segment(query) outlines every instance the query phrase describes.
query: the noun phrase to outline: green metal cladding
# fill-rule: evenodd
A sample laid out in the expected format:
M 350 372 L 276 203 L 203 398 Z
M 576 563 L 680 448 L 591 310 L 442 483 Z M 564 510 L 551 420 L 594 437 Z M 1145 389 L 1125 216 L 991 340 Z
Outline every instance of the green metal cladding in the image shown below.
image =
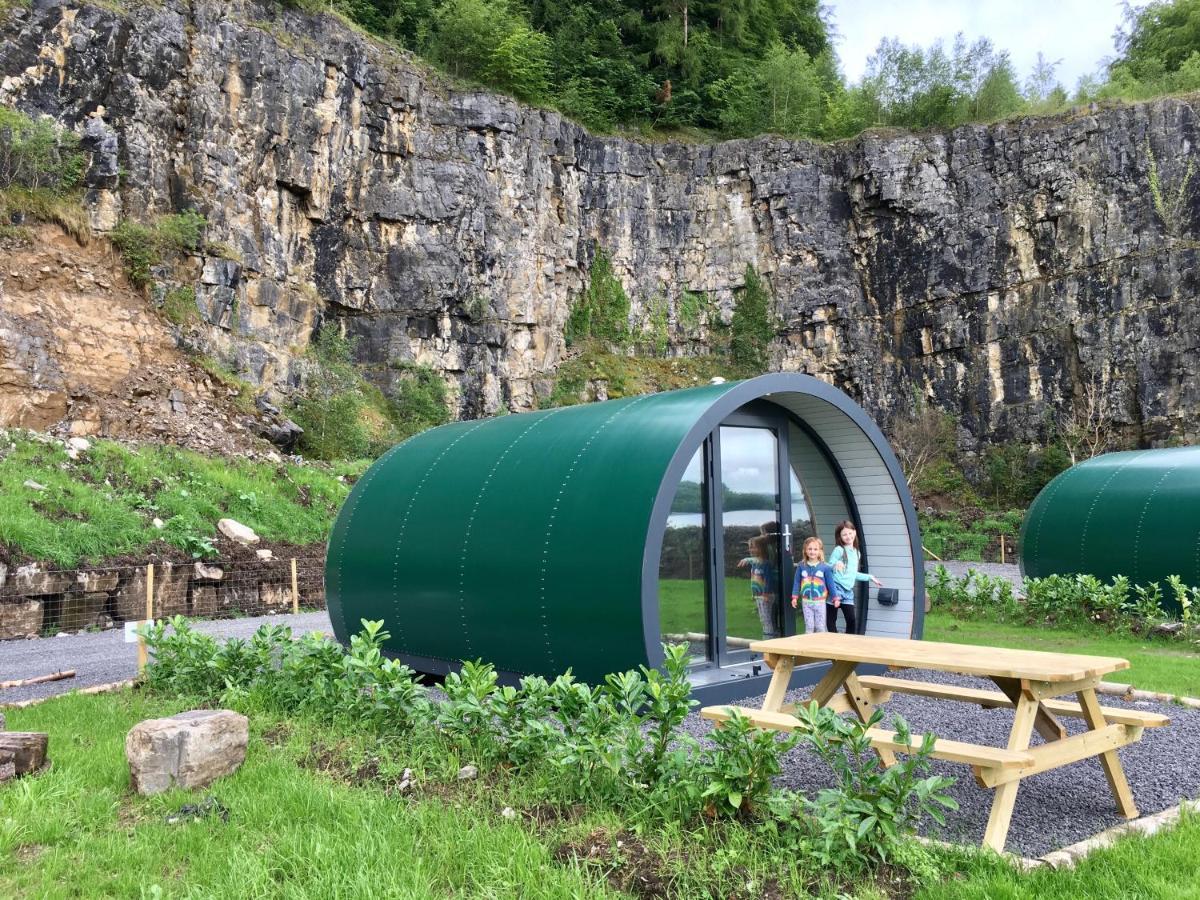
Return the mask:
M 1189 585 L 1200 585 L 1200 447 L 1106 453 L 1074 466 L 1050 482 L 1036 498 L 1026 517 L 1021 534 L 1021 562 L 1023 574 L 1032 577 L 1077 573 L 1091 574 L 1105 581 L 1122 574 L 1136 584 L 1159 582 L 1166 588 L 1166 577 L 1177 574 Z
M 423 433 L 388 451 L 360 480 L 345 503 L 331 536 L 326 567 L 330 614 L 338 639 L 346 641 L 362 619 L 383 619 L 392 636 L 387 648 L 407 655 L 453 661 L 481 657 L 510 672 L 559 672 L 571 667 L 578 677 L 594 680 L 645 660 L 646 633 L 641 601 L 644 546 L 651 513 L 668 465 L 703 412 L 735 383 L 446 425 Z

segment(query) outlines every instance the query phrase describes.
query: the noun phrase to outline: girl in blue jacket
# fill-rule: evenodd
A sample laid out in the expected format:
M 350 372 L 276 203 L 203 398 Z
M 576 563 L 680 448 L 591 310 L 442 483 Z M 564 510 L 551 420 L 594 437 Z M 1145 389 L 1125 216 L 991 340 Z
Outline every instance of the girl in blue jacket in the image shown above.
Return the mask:
M 846 634 L 856 634 L 855 597 L 856 582 L 871 581 L 878 587 L 882 586 L 880 581 L 868 573 L 858 571 L 861 561 L 857 531 L 853 523 L 847 520 L 840 523 L 835 530 L 835 547 L 828 559 L 834 573 L 834 590 L 830 603 L 826 606 L 828 632 L 836 632 L 837 611 L 841 608 L 846 622 Z

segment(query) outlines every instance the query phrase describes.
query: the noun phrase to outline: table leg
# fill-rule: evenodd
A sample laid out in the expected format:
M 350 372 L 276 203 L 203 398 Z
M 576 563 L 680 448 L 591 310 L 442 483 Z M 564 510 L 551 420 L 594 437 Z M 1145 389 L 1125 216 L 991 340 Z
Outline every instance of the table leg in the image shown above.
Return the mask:
M 843 685 L 847 677 L 853 674 L 856 663 L 848 661 L 834 661 L 826 674 L 814 687 L 810 695 L 809 702 L 815 701 L 820 706 L 824 707 Z
M 1060 740 L 1067 736 L 1066 730 L 1060 721 L 1041 704 L 1040 700 L 1034 700 L 1037 704 L 1037 712 L 1034 722 L 1034 726 L 1038 733 L 1048 742 Z M 991 678 L 1014 705 L 1022 694 L 1021 682 L 1016 679 L 997 677 Z
M 763 711 L 776 712 L 781 711 L 785 695 L 788 689 L 794 665 L 794 658 L 787 656 L 778 656 L 775 661 L 772 678 L 767 691 L 763 706 Z
M 1100 754 L 1101 764 L 1120 813 L 1127 819 L 1136 818 L 1139 814 L 1116 749 Z M 1107 724 L 1094 689 L 1094 688 L 1077 692 L 1077 697 L 1089 729 L 1093 731 L 1105 728 Z
M 845 694 L 850 706 L 864 724 L 868 723 L 876 708 L 868 699 L 868 693 L 860 684 L 855 674 L 852 670 L 845 678 Z M 884 767 L 890 767 L 896 763 L 895 753 L 890 749 L 877 747 L 876 751 Z
M 1020 781 L 1016 780 L 999 785 L 995 790 L 993 801 L 982 845 L 992 848 L 999 853 L 1003 852 Z M 1007 747 L 1010 750 L 1027 750 L 1039 707 L 1038 700 L 1020 694 L 1017 700 L 1014 720 Z

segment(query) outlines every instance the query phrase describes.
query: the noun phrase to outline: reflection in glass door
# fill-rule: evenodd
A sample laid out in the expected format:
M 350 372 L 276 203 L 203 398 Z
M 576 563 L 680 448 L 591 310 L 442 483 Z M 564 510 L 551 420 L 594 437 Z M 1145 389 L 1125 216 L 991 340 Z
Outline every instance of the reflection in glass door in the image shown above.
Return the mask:
M 750 642 L 778 637 L 783 633 L 782 602 L 783 597 L 782 530 L 780 526 L 779 447 L 775 429 L 724 424 L 719 430 L 719 455 L 721 498 L 720 540 L 723 576 L 717 609 L 718 635 L 723 636 L 720 663 L 748 658 Z
M 707 489 L 704 473 L 705 448 L 701 447 L 692 458 L 681 480 L 669 513 L 660 559 L 659 586 L 660 621 L 663 641 L 673 643 L 688 643 L 693 664 L 704 664 L 712 659 L 708 570 L 707 561 L 708 540 Z

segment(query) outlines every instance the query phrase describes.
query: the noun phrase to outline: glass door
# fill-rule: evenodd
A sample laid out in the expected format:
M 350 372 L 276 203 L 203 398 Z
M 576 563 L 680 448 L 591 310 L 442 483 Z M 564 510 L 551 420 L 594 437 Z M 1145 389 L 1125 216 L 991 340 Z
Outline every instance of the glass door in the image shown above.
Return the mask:
M 658 585 L 662 640 L 687 643 L 694 667 L 713 670 L 746 664 L 759 657 L 749 649 L 752 642 L 795 633 L 796 616 L 789 603 L 795 552 L 794 536 L 802 540 L 814 527 L 805 491 L 790 460 L 788 419 L 783 411 L 769 403 L 753 403 L 728 416 L 693 456 L 676 490 L 663 538 Z
M 749 659 L 751 642 L 783 635 L 782 605 L 783 561 L 778 429 L 759 425 L 724 424 L 719 428 L 720 519 L 718 533 L 723 578 L 718 588 L 716 627 L 719 637 L 719 664 L 728 664 Z

